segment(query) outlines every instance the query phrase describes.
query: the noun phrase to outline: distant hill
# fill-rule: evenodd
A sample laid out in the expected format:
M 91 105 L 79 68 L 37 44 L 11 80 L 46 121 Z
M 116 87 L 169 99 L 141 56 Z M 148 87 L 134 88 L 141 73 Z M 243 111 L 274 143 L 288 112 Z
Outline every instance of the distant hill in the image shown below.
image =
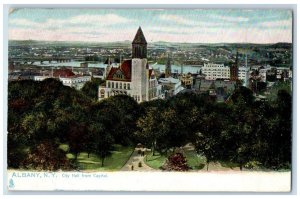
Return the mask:
M 9 46 L 38 46 L 42 45 L 55 46 L 67 46 L 90 47 L 117 47 L 115 46 L 122 47 L 130 47 L 131 45 L 131 41 L 127 40 L 126 41 L 106 42 L 91 42 L 69 41 L 47 41 L 27 40 L 10 40 L 9 42 Z M 174 46 L 181 47 L 204 47 L 208 46 L 213 47 L 225 47 L 246 48 L 256 46 L 271 46 L 275 48 L 290 48 L 292 47 L 292 43 L 286 43 L 282 42 L 273 44 L 267 44 L 245 43 L 189 43 L 171 42 L 160 41 L 156 42 L 153 42 L 149 43 L 149 47 L 161 46 L 170 47 Z
M 126 41 L 108 42 L 90 42 L 72 41 L 45 41 L 27 40 L 10 40 L 9 42 L 9 46 L 38 46 L 42 45 L 55 46 L 84 46 L 88 47 L 99 46 L 108 46 L 106 45 L 115 46 L 127 46 L 131 45 L 131 43 L 130 41 Z

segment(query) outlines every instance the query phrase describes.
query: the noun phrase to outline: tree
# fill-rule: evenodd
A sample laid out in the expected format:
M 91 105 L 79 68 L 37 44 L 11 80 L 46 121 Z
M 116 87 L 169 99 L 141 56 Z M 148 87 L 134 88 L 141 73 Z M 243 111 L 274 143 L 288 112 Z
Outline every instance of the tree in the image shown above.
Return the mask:
M 85 83 L 81 90 L 84 94 L 94 100 L 98 100 L 98 89 L 101 84 L 105 82 L 104 81 L 98 78 L 92 78 L 92 80 L 88 82 Z
M 167 150 L 168 149 L 173 148 L 174 152 L 176 147 L 180 147 L 186 144 L 188 135 L 187 134 L 188 124 L 187 120 L 182 120 L 182 119 L 175 110 L 171 108 L 166 109 L 160 113 L 161 115 L 160 125 L 161 135 L 158 139 L 158 141 L 157 145 L 162 147 L 159 148 Z
M 249 119 L 252 113 L 252 109 L 254 100 L 253 92 L 249 89 L 245 87 L 241 86 L 235 90 L 231 97 L 232 103 L 228 105 L 231 109 L 231 116 L 229 124 L 226 126 L 225 130 L 222 134 L 222 140 L 224 143 L 226 153 L 223 154 L 223 158 L 228 160 L 232 162 L 238 162 L 241 171 L 245 164 L 253 158 L 252 151 L 252 144 L 255 137 L 252 136 L 253 132 L 253 126 L 249 124 Z
M 272 117 L 268 120 L 269 130 L 264 138 L 266 143 L 268 143 L 268 146 L 266 152 L 268 156 L 263 158 L 264 160 L 264 164 L 268 167 L 275 169 L 284 168 L 290 168 L 291 162 L 291 157 L 292 135 L 292 100 L 291 96 L 287 91 L 283 90 L 279 90 L 277 99 L 274 105 L 274 113 Z
M 84 147 L 88 144 L 87 141 L 87 127 L 85 124 L 81 123 L 77 124 L 78 123 L 70 123 L 70 129 L 68 133 L 68 141 L 70 149 L 70 152 L 73 152 L 75 155 L 75 160 L 77 160 L 78 154 L 86 148 Z
M 156 107 L 151 107 L 147 109 L 146 114 L 138 119 L 137 124 L 138 131 L 134 133 L 137 136 L 140 141 L 149 146 L 151 146 L 153 154 L 153 156 L 155 152 L 158 139 L 159 139 L 165 135 L 164 129 L 162 127 L 161 122 L 162 118 L 160 113 Z
M 206 158 L 207 167 L 207 171 L 209 167 L 209 163 L 213 161 L 218 159 L 220 157 L 221 149 L 220 144 L 220 140 L 222 128 L 221 119 L 217 117 L 218 116 L 214 113 L 210 113 L 209 115 L 203 116 L 201 122 L 200 120 L 201 126 L 196 133 L 195 139 L 193 143 L 198 154 L 204 154 Z
M 249 89 L 245 87 L 242 86 L 234 90 L 233 94 L 232 94 L 231 98 L 233 102 L 233 104 L 235 104 L 249 106 L 254 102 L 254 99 L 253 92 Z
M 88 121 L 88 108 L 92 102 L 81 93 L 69 87 L 63 86 L 62 83 L 54 79 L 48 79 L 41 82 L 27 81 L 9 82 L 9 90 L 8 94 L 9 98 L 8 115 L 8 153 L 9 151 L 8 158 L 9 165 L 16 168 L 19 167 L 25 151 L 29 150 L 33 150 L 42 142 L 49 140 L 51 140 L 56 143 L 68 142 L 68 133 L 71 127 L 70 122 L 83 123 Z M 19 156 L 20 161 L 15 161 L 17 156 Z
M 27 157 L 23 162 L 22 164 L 24 168 L 28 169 L 45 170 L 55 171 L 61 169 L 66 170 L 70 170 L 68 169 L 72 168 L 70 163 L 66 156 L 66 155 L 62 150 L 58 149 L 58 145 L 50 141 L 44 141 L 34 147 L 33 150 L 28 153 Z
M 135 140 L 133 135 L 137 128 L 136 125 L 136 121 L 140 114 L 140 108 L 136 101 L 132 97 L 125 95 L 117 95 L 101 101 L 97 106 L 99 111 L 96 117 L 102 117 L 103 114 L 107 116 L 106 122 L 109 123 L 109 128 L 112 135 L 114 139 L 117 144 L 128 145 L 132 144 Z
M 90 124 L 89 131 L 93 132 L 95 136 L 94 139 L 95 149 L 95 153 L 98 154 L 101 160 L 101 165 L 103 168 L 105 158 L 111 155 L 111 152 L 113 148 L 113 145 L 114 141 L 112 136 L 101 122 L 97 123 Z

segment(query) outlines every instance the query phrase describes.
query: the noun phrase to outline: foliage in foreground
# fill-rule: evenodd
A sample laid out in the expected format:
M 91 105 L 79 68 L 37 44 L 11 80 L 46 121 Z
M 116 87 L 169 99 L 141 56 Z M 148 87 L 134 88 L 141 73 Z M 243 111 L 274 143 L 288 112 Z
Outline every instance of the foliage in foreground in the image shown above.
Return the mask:
M 60 168 L 71 169 L 70 164 L 63 158 L 67 152 L 59 151 L 58 144 L 65 143 L 69 145 L 69 152 L 73 153 L 75 161 L 79 153 L 86 151 L 87 155 L 96 154 L 101 160 L 101 166 L 105 166 L 105 161 L 112 153 L 114 144 L 120 144 L 124 146 L 133 145 L 137 143 L 143 143 L 146 147 L 151 148 L 153 154 L 157 153 L 166 155 L 168 151 L 172 151 L 189 143 L 193 143 L 197 152 L 206 157 L 207 170 L 210 162 L 219 161 L 237 163 L 241 169 L 260 166 L 266 168 L 274 169 L 289 168 L 291 163 L 291 114 L 291 95 L 283 90 L 278 90 L 276 101 L 266 102 L 258 102 L 254 100 L 253 93 L 243 86 L 235 90 L 228 104 L 214 102 L 209 96 L 190 93 L 179 94 L 169 100 L 156 100 L 139 104 L 129 96 L 122 95 L 116 96 L 97 102 L 82 91 L 78 91 L 64 86 L 58 81 L 50 79 L 41 82 L 25 81 L 9 82 L 8 97 L 8 166 L 12 168 L 46 169 L 53 170 Z M 54 158 L 51 165 L 45 165 L 43 157 Z M 49 154 L 40 155 L 44 147 L 49 148 Z
M 162 167 L 163 170 L 170 171 L 188 171 L 189 169 L 188 164 L 187 166 L 187 161 L 183 154 L 181 153 L 175 153 L 171 155 L 170 155 L 165 163 Z

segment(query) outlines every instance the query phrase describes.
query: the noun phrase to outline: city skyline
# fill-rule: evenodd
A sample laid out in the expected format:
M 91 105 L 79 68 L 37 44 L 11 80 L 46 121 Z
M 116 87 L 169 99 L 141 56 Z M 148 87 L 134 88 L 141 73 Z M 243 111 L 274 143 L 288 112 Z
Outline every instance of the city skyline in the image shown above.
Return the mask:
M 32 40 L 55 41 L 73 41 L 96 42 L 111 42 L 131 40 L 138 27 L 141 26 L 149 43 L 158 41 L 173 42 L 200 43 L 265 43 L 292 42 L 292 14 L 291 10 L 277 9 L 258 9 L 254 10 L 230 9 L 204 9 L 186 10 L 164 9 L 61 9 L 57 8 L 53 9 L 26 8 L 10 10 L 9 19 L 9 40 Z

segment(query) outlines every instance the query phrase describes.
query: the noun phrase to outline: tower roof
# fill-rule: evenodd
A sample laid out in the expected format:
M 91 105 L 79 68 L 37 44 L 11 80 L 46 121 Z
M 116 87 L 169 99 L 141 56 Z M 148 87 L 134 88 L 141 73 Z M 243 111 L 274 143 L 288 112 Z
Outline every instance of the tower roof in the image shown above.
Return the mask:
M 142 30 L 140 26 L 139 29 L 138 29 L 133 41 L 132 44 L 147 44 L 147 42 L 144 35 Z

